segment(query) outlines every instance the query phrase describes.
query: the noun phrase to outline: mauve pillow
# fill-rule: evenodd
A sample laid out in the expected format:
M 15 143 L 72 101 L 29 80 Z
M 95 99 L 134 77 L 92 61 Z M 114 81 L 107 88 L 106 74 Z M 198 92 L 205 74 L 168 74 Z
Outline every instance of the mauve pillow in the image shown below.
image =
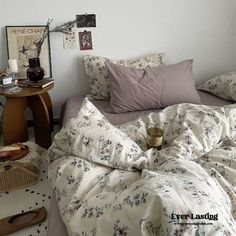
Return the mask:
M 91 99 L 102 100 L 109 100 L 110 96 L 109 91 L 109 87 L 107 71 L 107 67 L 105 66 L 105 62 L 108 61 L 113 63 L 122 65 L 134 68 L 139 68 L 141 69 L 149 67 L 155 67 L 165 63 L 163 63 L 163 60 L 164 54 L 162 53 L 157 53 L 155 54 L 140 57 L 135 59 L 125 60 L 112 60 L 105 57 L 89 55 L 84 55 L 84 60 L 85 70 L 91 90 L 89 96 L 93 98 Z
M 110 88 L 110 104 L 112 109 L 115 113 L 119 113 L 138 110 L 142 110 L 156 108 L 164 108 L 170 105 L 182 103 L 193 103 L 200 104 L 200 98 L 196 89 L 192 73 L 192 66 L 193 60 L 186 60 L 175 64 L 142 69 L 136 69 L 108 62 L 106 64 L 108 71 L 108 76 Z

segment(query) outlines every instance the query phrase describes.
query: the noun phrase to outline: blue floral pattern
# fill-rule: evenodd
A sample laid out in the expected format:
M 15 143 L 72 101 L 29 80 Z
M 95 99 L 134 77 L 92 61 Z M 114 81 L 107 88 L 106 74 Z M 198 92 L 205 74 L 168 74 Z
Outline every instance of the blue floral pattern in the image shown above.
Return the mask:
M 61 214 L 70 235 L 204 235 L 236 235 L 236 115 L 236 104 L 224 107 L 213 107 L 190 104 L 182 104 L 171 106 L 158 113 L 153 113 L 126 124 L 116 127 L 111 124 L 107 120 L 88 99 L 85 99 L 81 108 L 76 117 L 72 118 L 62 130 L 56 135 L 53 143 L 48 152 L 50 163 L 49 176 L 55 189 Z M 163 128 L 165 141 L 162 150 L 146 149 L 147 128 L 151 126 Z M 173 215 L 198 216 L 198 220 L 187 217 L 172 217 Z M 214 221 L 203 217 L 208 215 L 218 216 Z

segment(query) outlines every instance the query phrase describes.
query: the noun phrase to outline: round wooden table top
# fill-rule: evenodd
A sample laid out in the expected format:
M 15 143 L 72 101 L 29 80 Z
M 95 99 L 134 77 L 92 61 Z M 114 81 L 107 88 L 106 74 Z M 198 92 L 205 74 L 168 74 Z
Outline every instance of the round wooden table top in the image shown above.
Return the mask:
M 14 87 L 10 86 L 12 87 L 5 87 L 7 88 L 0 87 L 0 95 L 7 97 L 24 97 L 31 96 L 35 95 L 42 94 L 48 91 L 54 87 L 54 84 L 50 84 L 52 85 L 49 85 L 44 88 L 26 87 L 21 87 L 22 89 L 22 91 L 14 93 L 12 93 L 11 94 L 10 89 Z

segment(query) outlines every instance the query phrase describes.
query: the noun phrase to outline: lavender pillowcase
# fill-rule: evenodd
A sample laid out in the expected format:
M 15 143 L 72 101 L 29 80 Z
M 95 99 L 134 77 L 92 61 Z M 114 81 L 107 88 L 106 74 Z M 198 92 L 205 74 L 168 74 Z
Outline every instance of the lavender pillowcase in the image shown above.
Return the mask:
M 201 102 L 194 83 L 192 72 L 192 66 L 193 60 L 186 60 L 176 64 L 168 65 L 161 65 L 161 66 L 143 69 L 136 69 L 108 62 L 106 64 L 108 71 L 108 76 L 110 88 L 110 104 L 113 112 L 118 113 L 139 110 L 143 110 L 155 108 L 164 108 L 173 104 L 186 103 L 193 103 L 198 104 Z

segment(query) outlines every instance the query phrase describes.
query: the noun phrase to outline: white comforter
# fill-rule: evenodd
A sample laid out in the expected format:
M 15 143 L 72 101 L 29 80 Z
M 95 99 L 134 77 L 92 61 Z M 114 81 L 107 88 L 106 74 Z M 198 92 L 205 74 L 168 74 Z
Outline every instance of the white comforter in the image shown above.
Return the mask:
M 70 235 L 166 235 L 236 235 L 236 105 L 222 108 L 188 104 L 175 105 L 165 109 L 160 113 L 153 113 L 128 124 L 117 127 L 111 125 L 89 100 L 85 99 L 80 112 L 57 134 L 49 152 L 50 166 L 49 175 L 55 188 L 61 214 Z M 159 151 L 152 149 L 146 150 L 146 144 L 147 128 L 153 126 L 163 128 L 165 141 L 163 149 Z

